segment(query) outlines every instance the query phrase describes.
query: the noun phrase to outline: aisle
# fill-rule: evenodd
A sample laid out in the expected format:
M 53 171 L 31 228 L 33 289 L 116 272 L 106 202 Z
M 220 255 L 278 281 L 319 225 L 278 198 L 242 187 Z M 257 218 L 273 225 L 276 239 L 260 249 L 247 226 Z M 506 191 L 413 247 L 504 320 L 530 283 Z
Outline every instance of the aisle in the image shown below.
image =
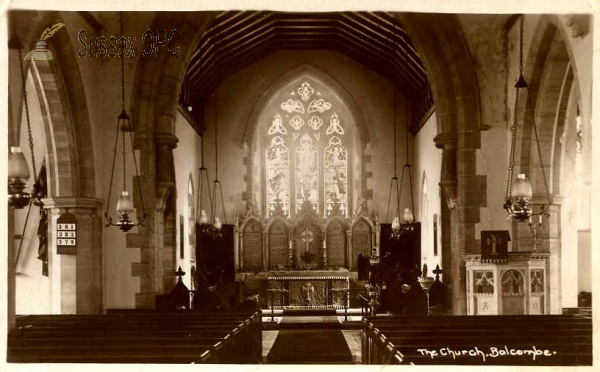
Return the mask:
M 340 330 L 326 329 L 314 329 L 310 330 L 280 330 L 276 340 L 268 355 L 267 364 L 353 364 L 353 357 L 347 344 L 346 339 Z
M 267 364 L 353 364 L 353 356 L 341 329 L 338 317 L 334 315 L 309 315 L 305 313 L 289 314 L 284 313 L 283 318 L 279 324 L 280 328 L 276 339 L 267 357 Z

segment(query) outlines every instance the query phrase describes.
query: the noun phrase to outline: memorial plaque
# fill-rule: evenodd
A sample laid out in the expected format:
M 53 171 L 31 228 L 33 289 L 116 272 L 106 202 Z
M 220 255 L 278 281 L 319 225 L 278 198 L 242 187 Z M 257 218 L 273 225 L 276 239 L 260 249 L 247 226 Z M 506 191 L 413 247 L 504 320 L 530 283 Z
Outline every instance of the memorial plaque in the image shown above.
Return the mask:
M 259 221 L 252 219 L 245 224 L 242 236 L 243 242 L 243 268 L 262 268 L 263 264 L 263 230 L 262 225 Z
M 335 266 L 342 267 L 346 265 L 346 228 L 344 223 L 340 220 L 334 219 L 328 224 L 326 233 L 327 261 L 327 266 Z
M 362 253 L 363 256 L 368 257 L 370 256 L 372 247 L 372 232 L 371 227 L 368 222 L 362 219 L 359 219 L 352 228 L 352 268 L 356 268 L 358 255 Z
M 276 220 L 271 225 L 268 232 L 269 246 L 269 255 L 270 259 L 269 266 L 270 269 L 277 269 L 277 265 L 280 264 L 286 266 L 288 265 L 289 241 L 288 235 L 289 233 L 287 225 L 281 220 Z

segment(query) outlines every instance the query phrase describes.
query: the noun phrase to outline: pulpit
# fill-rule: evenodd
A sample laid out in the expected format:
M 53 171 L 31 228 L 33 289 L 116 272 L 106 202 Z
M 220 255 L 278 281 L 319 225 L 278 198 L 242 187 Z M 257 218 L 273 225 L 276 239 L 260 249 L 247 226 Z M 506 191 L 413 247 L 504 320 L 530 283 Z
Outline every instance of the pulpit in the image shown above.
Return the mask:
M 492 259 L 484 258 L 479 254 L 461 254 L 466 264 L 467 315 L 517 315 L 524 314 L 531 315 L 548 314 L 549 301 L 548 296 L 549 291 L 547 276 L 548 270 L 549 252 L 508 252 L 507 257 L 500 259 Z
M 269 272 L 268 280 L 268 289 L 287 290 L 287 302 L 283 295 L 275 306 L 302 308 L 343 308 L 346 299 L 345 296 L 341 296 L 333 289 L 345 288 L 349 288 L 349 272 L 346 270 L 331 271 L 327 270 L 302 270 L 297 271 L 291 271 Z

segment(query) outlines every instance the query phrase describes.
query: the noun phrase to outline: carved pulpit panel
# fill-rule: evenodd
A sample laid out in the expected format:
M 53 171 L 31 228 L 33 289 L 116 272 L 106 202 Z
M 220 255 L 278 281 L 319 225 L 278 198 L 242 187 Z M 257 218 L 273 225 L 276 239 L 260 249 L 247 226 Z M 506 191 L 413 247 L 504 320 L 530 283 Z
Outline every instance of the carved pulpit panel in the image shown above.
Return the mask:
M 475 315 L 493 315 L 497 314 L 497 303 L 495 300 L 495 283 L 494 274 L 492 270 L 475 270 L 473 273 L 473 291 L 475 298 Z
M 278 265 L 288 266 L 289 246 L 289 230 L 287 224 L 282 220 L 275 220 L 268 229 L 269 253 L 269 269 L 277 269 Z
M 363 257 L 369 257 L 371 253 L 372 245 L 372 228 L 370 224 L 365 220 L 361 218 L 357 220 L 354 224 L 352 228 L 352 260 L 351 265 L 353 269 L 357 269 L 357 263 L 358 255 L 362 253 Z
M 346 230 L 346 224 L 338 218 L 331 220 L 328 224 L 326 230 L 327 265 L 331 267 L 346 267 L 346 241 L 347 237 Z
M 530 296 L 529 301 L 530 305 L 529 314 L 544 314 L 545 310 L 544 304 L 545 302 L 545 292 L 544 269 L 531 269 L 530 272 Z
M 255 269 L 263 267 L 263 226 L 257 219 L 251 219 L 244 225 L 242 234 L 243 240 L 243 264 L 244 268 Z
M 525 285 L 522 273 L 517 270 L 507 270 L 502 275 L 501 287 L 502 289 L 502 315 L 516 315 L 525 314 L 524 301 L 524 285 Z

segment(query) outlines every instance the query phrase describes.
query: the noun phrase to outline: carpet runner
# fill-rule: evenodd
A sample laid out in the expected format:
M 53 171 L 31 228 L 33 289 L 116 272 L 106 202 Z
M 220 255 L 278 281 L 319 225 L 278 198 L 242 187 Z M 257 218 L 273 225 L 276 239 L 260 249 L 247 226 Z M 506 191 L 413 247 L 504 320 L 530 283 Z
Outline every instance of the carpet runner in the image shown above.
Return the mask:
M 352 364 L 353 356 L 341 331 L 339 319 L 335 314 L 335 310 L 288 310 L 284 311 L 282 319 L 279 324 L 280 330 L 267 358 L 267 363 L 272 364 Z

